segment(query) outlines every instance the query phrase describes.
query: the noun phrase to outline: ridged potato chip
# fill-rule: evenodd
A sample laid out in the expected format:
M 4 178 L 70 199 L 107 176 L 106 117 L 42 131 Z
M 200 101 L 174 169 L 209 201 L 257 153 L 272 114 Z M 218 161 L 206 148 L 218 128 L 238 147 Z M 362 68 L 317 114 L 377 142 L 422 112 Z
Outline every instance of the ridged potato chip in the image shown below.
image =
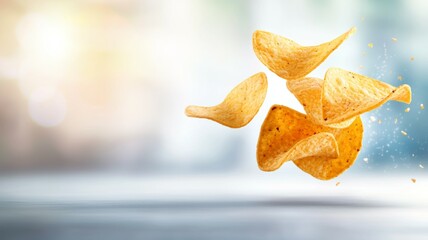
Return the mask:
M 259 110 L 264 101 L 267 92 L 268 84 L 266 75 L 262 71 L 248 78 L 235 87 L 227 96 L 222 103 L 212 107 L 196 106 L 188 106 L 185 111 L 186 115 L 190 117 L 210 119 L 228 127 L 235 128 L 239 128 L 245 126 L 252 120 Z
M 301 169 L 318 179 L 327 180 L 336 177 L 350 167 L 354 162 L 360 150 L 362 144 L 363 126 L 360 117 L 357 117 L 353 123 L 347 128 L 333 128 L 315 124 L 305 115 L 287 107 L 279 105 L 273 105 L 270 110 L 261 128 L 257 148 L 257 160 L 259 168 L 264 171 L 273 171 L 277 169 L 285 162 L 291 160 Z
M 268 32 L 258 30 L 254 32 L 252 41 L 253 43 L 253 50 L 260 61 L 273 72 L 279 76 L 287 80 L 292 80 L 304 77 L 312 71 L 318 66 L 336 49 L 351 35 L 355 32 L 356 28 L 351 28 L 350 30 L 333 40 L 316 46 L 302 46 L 287 38 Z
M 327 72 L 324 80 L 315 78 L 305 78 L 294 81 L 287 81 L 287 87 L 295 96 L 303 106 L 310 119 L 317 124 L 326 125 L 337 128 L 341 128 L 349 126 L 354 120 L 356 116 L 380 106 L 388 100 L 394 100 L 407 103 L 411 103 L 411 88 L 407 85 L 402 85 L 397 88 L 383 82 L 361 75 L 337 68 L 330 68 Z

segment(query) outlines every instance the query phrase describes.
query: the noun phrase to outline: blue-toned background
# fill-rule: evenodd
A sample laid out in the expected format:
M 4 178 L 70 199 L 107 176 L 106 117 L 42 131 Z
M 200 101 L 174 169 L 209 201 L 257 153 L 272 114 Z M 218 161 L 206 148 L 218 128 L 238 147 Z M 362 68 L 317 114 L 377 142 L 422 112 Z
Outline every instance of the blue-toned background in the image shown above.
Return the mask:
M 145 1 L 129 0 L 25 1 L 0 1 L 0 235 L 12 239 L 76 239 L 76 234 L 92 239 L 117 239 L 126 235 L 128 239 L 209 238 L 228 239 L 289 239 L 322 239 L 326 237 L 353 239 L 354 233 L 367 232 L 366 239 L 425 239 L 428 221 L 426 204 L 428 184 L 427 171 L 428 112 L 420 107 L 428 104 L 428 47 L 428 2 L 422 0 L 400 1 L 314 1 L 225 1 Z M 335 180 L 325 182 L 314 179 L 289 162 L 275 173 L 262 173 L 256 165 L 255 150 L 260 126 L 271 104 L 283 104 L 299 110 L 303 109 L 285 87 L 285 81 L 267 70 L 254 55 L 251 42 L 252 33 L 258 28 L 288 37 L 303 45 L 315 45 L 335 38 L 354 25 L 358 31 L 340 46 L 325 62 L 309 75 L 321 78 L 329 67 L 339 67 L 382 80 L 393 85 L 410 84 L 414 98 L 410 105 L 392 102 L 363 115 L 365 133 L 362 151 L 352 168 Z M 239 82 L 259 71 L 267 72 L 269 87 L 266 100 L 258 115 L 243 129 L 230 129 L 208 120 L 187 118 L 184 114 L 186 105 L 216 105 Z M 412 211 L 380 210 L 386 206 L 412 206 Z M 353 221 L 373 224 L 355 228 Z M 399 226 L 399 214 L 408 224 Z M 374 216 L 370 214 L 369 208 L 376 208 Z M 333 208 L 331 213 L 324 212 L 326 208 Z

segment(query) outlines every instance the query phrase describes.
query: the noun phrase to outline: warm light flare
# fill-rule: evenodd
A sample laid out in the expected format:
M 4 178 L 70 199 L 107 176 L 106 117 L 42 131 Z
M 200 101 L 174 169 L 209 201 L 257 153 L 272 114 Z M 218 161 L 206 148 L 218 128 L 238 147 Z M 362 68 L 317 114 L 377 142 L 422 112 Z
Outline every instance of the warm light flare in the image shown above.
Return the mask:
M 24 16 L 21 20 L 16 29 L 16 34 L 24 55 L 30 55 L 34 57 L 38 57 L 40 61 L 48 61 L 53 62 L 67 59 L 70 55 L 72 49 L 71 34 L 71 30 L 70 26 L 59 18 L 55 18 L 45 15 L 37 13 L 31 13 L 31 14 Z

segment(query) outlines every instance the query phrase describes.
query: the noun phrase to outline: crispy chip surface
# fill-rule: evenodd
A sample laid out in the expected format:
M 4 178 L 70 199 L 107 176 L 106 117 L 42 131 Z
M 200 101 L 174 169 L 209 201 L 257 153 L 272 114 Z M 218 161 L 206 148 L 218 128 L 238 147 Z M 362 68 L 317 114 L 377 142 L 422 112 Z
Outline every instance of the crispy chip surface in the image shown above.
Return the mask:
M 349 126 L 354 120 L 356 116 L 380 106 L 388 100 L 393 100 L 410 103 L 411 99 L 411 88 L 407 85 L 403 85 L 397 88 L 383 82 L 341 69 L 337 68 L 330 68 L 327 72 L 324 80 L 315 78 L 304 78 L 294 81 L 287 81 L 287 87 L 295 96 L 303 106 L 310 119 L 317 124 L 326 125 L 337 128 L 341 128 Z
M 302 46 L 289 39 L 269 32 L 257 30 L 253 35 L 253 49 L 259 60 L 273 72 L 279 76 L 287 80 L 292 80 L 304 77 L 318 66 L 351 35 L 355 32 L 356 28 L 351 28 L 350 30 L 333 40 L 317 46 Z
M 264 171 L 273 171 L 277 169 L 285 162 L 291 160 L 301 169 L 318 179 L 327 180 L 336 177 L 350 167 L 354 162 L 360 150 L 362 142 L 363 128 L 361 120 L 359 117 L 347 128 L 333 128 L 315 124 L 309 120 L 307 116 L 287 107 L 279 105 L 273 105 L 270 110 L 261 128 L 257 148 L 257 160 L 260 169 Z
M 338 123 L 331 123 L 329 124 L 324 121 L 322 109 L 322 90 L 323 80 L 316 78 L 303 78 L 296 81 L 287 81 L 287 87 L 295 96 L 304 108 L 307 115 L 310 120 L 317 124 L 324 125 L 335 128 L 343 128 L 347 127 L 352 124 L 356 117 L 352 117 L 348 119 Z
M 252 120 L 259 110 L 264 101 L 267 92 L 268 84 L 266 76 L 262 71 L 248 78 L 235 87 L 226 97 L 223 102 L 215 106 L 210 107 L 198 106 L 188 106 L 185 111 L 186 115 L 190 117 L 210 119 L 228 127 L 235 128 L 239 128 L 245 126 Z

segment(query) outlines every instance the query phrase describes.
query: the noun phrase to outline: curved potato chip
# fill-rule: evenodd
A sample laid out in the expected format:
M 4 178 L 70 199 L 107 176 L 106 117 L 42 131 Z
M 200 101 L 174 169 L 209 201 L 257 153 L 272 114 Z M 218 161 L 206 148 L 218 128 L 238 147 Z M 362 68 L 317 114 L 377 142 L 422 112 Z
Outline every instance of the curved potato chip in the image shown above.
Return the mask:
M 314 78 L 305 78 L 294 81 L 287 81 L 287 87 L 295 96 L 303 106 L 310 119 L 315 123 L 337 128 L 343 128 L 349 126 L 354 120 L 356 116 L 380 106 L 388 100 L 393 100 L 410 103 L 411 99 L 411 88 L 407 85 L 402 85 L 397 88 L 383 82 L 341 69 L 337 68 L 331 68 L 326 72 L 325 80 Z
M 355 28 L 351 28 L 350 30 L 333 40 L 317 46 L 302 46 L 291 40 L 275 34 L 258 30 L 254 32 L 252 41 L 254 51 L 259 60 L 273 72 L 284 79 L 291 80 L 301 78 L 308 74 L 318 66 L 351 35 L 357 30 Z
M 264 171 L 273 171 L 277 169 L 286 161 L 291 160 L 301 169 L 318 179 L 327 180 L 336 177 L 350 167 L 354 163 L 362 144 L 363 126 L 359 116 L 348 128 L 332 128 L 325 126 L 315 124 L 308 119 L 307 116 L 287 107 L 279 105 L 273 105 L 270 110 L 261 128 L 257 148 L 257 159 L 259 168 Z
M 327 70 L 323 84 L 322 97 L 322 101 L 323 119 L 325 123 L 338 123 L 376 108 L 380 106 L 389 100 L 393 100 L 409 104 L 411 101 L 411 87 L 405 84 L 396 88 L 384 82 L 361 75 L 338 68 L 331 68 Z
M 347 127 L 352 124 L 355 119 L 355 117 L 349 119 L 342 122 L 329 124 L 325 124 L 323 120 L 321 98 L 322 86 L 323 80 L 315 78 L 304 78 L 297 81 L 287 81 L 287 88 L 293 93 L 304 108 L 307 115 L 310 120 L 317 124 L 324 125 L 335 128 L 343 128 Z
M 356 117 L 352 117 L 348 119 L 338 123 L 333 123 L 327 124 L 323 119 L 322 104 L 322 98 L 321 96 L 323 80 L 316 78 L 303 78 L 296 81 L 286 81 L 287 87 L 294 95 L 297 99 L 302 105 L 307 115 L 310 120 L 317 124 L 324 125 L 334 128 L 343 128 L 347 127 L 353 123 Z
M 254 75 L 245 80 L 235 87 L 227 96 L 222 103 L 212 107 L 194 106 L 188 106 L 185 111 L 186 115 L 190 117 L 203 118 L 209 119 L 217 122 L 223 125 L 233 128 L 239 128 L 248 124 L 253 118 L 256 115 L 264 101 L 266 95 L 268 84 L 266 76 L 263 72 Z

